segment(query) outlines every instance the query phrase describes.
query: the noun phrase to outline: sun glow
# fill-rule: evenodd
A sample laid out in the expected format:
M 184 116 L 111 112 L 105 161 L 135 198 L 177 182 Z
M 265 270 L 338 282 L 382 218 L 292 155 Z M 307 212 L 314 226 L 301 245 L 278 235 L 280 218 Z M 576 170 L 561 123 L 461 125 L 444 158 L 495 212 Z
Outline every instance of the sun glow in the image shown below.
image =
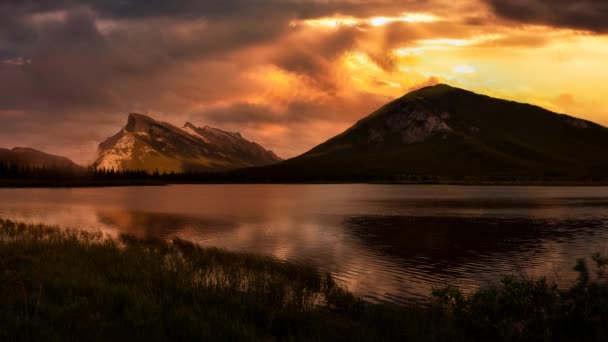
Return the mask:
M 345 66 L 351 70 L 366 70 L 377 71 L 377 72 L 381 71 L 379 67 L 364 53 L 360 52 L 352 52 L 346 55 L 345 62 Z
M 373 26 L 381 26 L 389 24 L 395 22 L 420 23 L 428 23 L 433 22 L 439 20 L 436 16 L 428 14 L 422 13 L 406 13 L 401 16 L 397 17 L 374 17 L 366 21 Z
M 388 17 L 382 16 L 367 18 L 359 18 L 344 16 L 336 16 L 307 20 L 303 21 L 304 24 L 313 27 L 338 28 L 344 26 L 362 26 L 369 25 L 375 27 L 387 25 L 395 22 L 416 23 L 428 23 L 440 20 L 437 16 L 425 13 L 405 13 L 400 16 L 394 17 Z M 300 24 L 300 22 L 292 22 L 291 25 L 296 26 Z
M 337 17 L 331 17 L 315 19 L 307 20 L 304 21 L 305 24 L 312 27 L 319 27 L 338 28 L 342 26 L 355 26 L 360 24 L 360 19 L 352 17 L 335 16 Z M 296 27 L 300 22 L 292 22 L 291 25 Z
M 468 74 L 472 74 L 476 72 L 476 68 L 470 65 L 458 65 L 452 70 L 457 73 Z

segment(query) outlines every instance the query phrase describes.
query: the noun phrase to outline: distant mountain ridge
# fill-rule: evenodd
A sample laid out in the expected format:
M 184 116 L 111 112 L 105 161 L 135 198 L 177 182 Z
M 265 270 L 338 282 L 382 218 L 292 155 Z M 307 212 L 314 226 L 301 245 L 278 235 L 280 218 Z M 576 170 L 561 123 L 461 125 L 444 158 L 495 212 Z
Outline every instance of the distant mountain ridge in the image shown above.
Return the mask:
M 256 143 L 246 140 L 238 133 L 233 133 L 206 126 L 202 128 L 197 127 L 190 123 L 186 123 L 182 129 L 169 123 L 157 121 L 143 114 L 131 113 L 128 118 L 127 124 L 116 134 L 100 144 L 98 151 L 98 157 L 94 164 L 95 169 L 120 170 L 138 170 L 166 172 L 203 171 L 223 171 L 247 167 L 268 165 L 282 161 L 277 155 Z
M 0 162 L 20 167 L 31 167 L 53 169 L 71 170 L 73 171 L 82 169 L 82 167 L 78 165 L 71 160 L 65 157 L 45 153 L 31 148 L 16 147 L 12 149 L 8 149 L 0 148 Z
M 249 179 L 312 181 L 334 180 L 413 179 L 419 176 L 449 179 L 472 178 L 582 178 L 605 178 L 608 173 L 608 158 L 603 157 L 608 146 L 608 129 L 592 122 L 552 112 L 536 106 L 498 99 L 442 84 L 414 91 L 387 104 L 358 122 L 349 129 L 301 155 L 276 165 L 236 172 Z
M 203 176 L 188 176 L 191 182 L 324 182 L 397 181 L 414 182 L 438 179 L 447 183 L 470 179 L 473 183 L 486 180 L 545 181 L 562 180 L 588 183 L 608 181 L 608 158 L 604 158 L 608 140 L 608 128 L 586 120 L 552 112 L 536 106 L 498 99 L 445 85 L 438 85 L 414 91 L 387 104 L 359 121 L 347 130 L 297 157 L 284 161 L 258 144 L 245 139 L 239 134 L 206 126 L 201 128 L 187 122 L 182 128 L 139 114 L 130 114 L 126 124 L 118 133 L 101 143 L 93 168 L 119 171 L 136 170 L 167 172 L 185 172 L 211 171 L 219 173 Z M 26 148 L 0 149 L 0 166 L 6 171 L 18 166 L 86 171 L 69 159 Z

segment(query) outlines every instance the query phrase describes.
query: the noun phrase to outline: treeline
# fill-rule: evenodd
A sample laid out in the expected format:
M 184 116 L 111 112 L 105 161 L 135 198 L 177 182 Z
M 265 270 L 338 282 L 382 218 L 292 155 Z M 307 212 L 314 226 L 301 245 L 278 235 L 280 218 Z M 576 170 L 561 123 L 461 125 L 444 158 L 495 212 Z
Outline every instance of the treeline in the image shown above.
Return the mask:
M 200 171 L 182 172 L 167 172 L 156 170 L 151 172 L 146 170 L 125 170 L 84 168 L 72 168 L 61 165 L 34 165 L 8 161 L 0 161 L 0 180 L 41 181 L 96 181 L 131 180 L 135 181 L 139 180 L 163 182 L 195 182 L 228 181 L 231 177 L 229 174 L 216 172 L 204 172 Z
M 223 183 L 240 182 L 235 177 L 226 173 L 202 172 L 198 171 L 184 172 L 164 172 L 156 170 L 151 172 L 144 170 L 123 170 L 86 168 L 82 167 L 77 168 L 60 165 L 30 165 L 14 162 L 0 161 L 0 187 L 68 187 L 91 186 L 115 186 L 138 185 L 156 185 L 194 183 Z
M 69 187 L 92 186 L 111 186 L 134 185 L 160 185 L 168 183 L 164 179 L 170 175 L 157 172 L 150 173 L 142 170 L 119 171 L 111 170 L 95 170 L 94 168 L 74 167 L 67 167 L 64 165 L 55 165 L 51 164 L 43 165 L 36 165 L 7 161 L 0 161 L 0 187 Z M 173 173 L 172 178 L 179 177 L 177 174 Z
M 191 178 L 201 173 L 181 173 L 171 172 L 169 173 L 156 171 L 150 172 L 143 170 L 97 170 L 93 168 L 77 168 L 51 164 L 43 165 L 35 165 L 9 161 L 0 161 L 0 179 L 20 179 L 45 180 L 86 179 L 101 179 L 99 180 L 110 179 L 178 179 L 182 177 L 186 177 Z
M 144 170 L 126 170 L 102 169 L 98 170 L 92 169 L 88 169 L 86 175 L 89 179 L 98 180 L 146 180 L 170 183 L 190 183 L 205 182 L 226 179 L 226 174 L 218 172 L 204 172 L 200 171 L 182 172 L 167 172 L 156 170 L 151 172 Z
M 67 167 L 64 165 L 57 165 L 53 164 L 39 165 L 29 164 L 13 161 L 0 161 L 0 179 L 63 179 L 77 177 L 83 177 L 86 173 L 86 169 L 82 168 Z
M 608 178 L 596 177 L 515 176 L 461 177 L 453 177 L 426 175 L 371 175 L 366 173 L 345 175 L 337 171 L 333 172 L 317 173 L 307 169 L 293 169 L 286 172 L 277 172 L 271 168 L 257 168 L 243 169 L 225 172 L 210 172 L 200 171 L 172 172 L 137 170 L 124 170 L 65 167 L 65 165 L 26 165 L 14 162 L 0 161 L 0 186 L 84 186 L 168 184 L 249 183 L 376 183 L 399 184 L 452 184 L 475 185 L 595 185 L 608 184 Z

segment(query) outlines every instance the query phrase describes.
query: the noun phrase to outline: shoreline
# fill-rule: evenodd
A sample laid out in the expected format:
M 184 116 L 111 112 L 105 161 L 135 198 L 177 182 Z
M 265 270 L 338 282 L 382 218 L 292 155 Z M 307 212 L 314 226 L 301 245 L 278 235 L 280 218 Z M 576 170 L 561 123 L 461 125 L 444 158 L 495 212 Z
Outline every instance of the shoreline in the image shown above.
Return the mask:
M 0 188 L 86 188 L 111 187 L 167 186 L 174 185 L 330 185 L 353 184 L 382 185 L 406 185 L 451 186 L 477 186 L 524 187 L 608 187 L 608 181 L 599 181 L 595 182 L 587 181 L 515 181 L 511 182 L 501 181 L 442 181 L 420 182 L 394 181 L 278 181 L 274 182 L 266 181 L 256 181 L 252 182 L 240 181 L 189 181 L 185 182 L 177 181 L 147 180 L 134 179 L 129 180 L 104 181 L 74 180 L 0 180 Z

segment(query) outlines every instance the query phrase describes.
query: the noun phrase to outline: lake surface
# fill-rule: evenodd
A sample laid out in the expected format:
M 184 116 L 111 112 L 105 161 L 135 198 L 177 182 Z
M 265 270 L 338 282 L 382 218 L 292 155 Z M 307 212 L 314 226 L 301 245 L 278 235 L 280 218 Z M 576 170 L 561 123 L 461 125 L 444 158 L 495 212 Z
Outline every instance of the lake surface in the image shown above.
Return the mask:
M 123 233 L 139 236 L 180 237 L 208 246 L 271 255 L 281 259 L 314 264 L 331 273 L 352 291 L 370 300 L 402 303 L 428 296 L 432 288 L 450 284 L 460 286 L 469 291 L 498 280 L 503 275 L 547 276 L 563 285 L 571 284 L 577 276 L 572 270 L 577 258 L 590 256 L 594 252 L 608 253 L 608 187 L 512 187 L 363 185 L 351 185 L 181 185 L 161 187 L 87 188 L 65 189 L 0 189 L 0 218 L 89 230 L 101 230 L 112 235 Z

